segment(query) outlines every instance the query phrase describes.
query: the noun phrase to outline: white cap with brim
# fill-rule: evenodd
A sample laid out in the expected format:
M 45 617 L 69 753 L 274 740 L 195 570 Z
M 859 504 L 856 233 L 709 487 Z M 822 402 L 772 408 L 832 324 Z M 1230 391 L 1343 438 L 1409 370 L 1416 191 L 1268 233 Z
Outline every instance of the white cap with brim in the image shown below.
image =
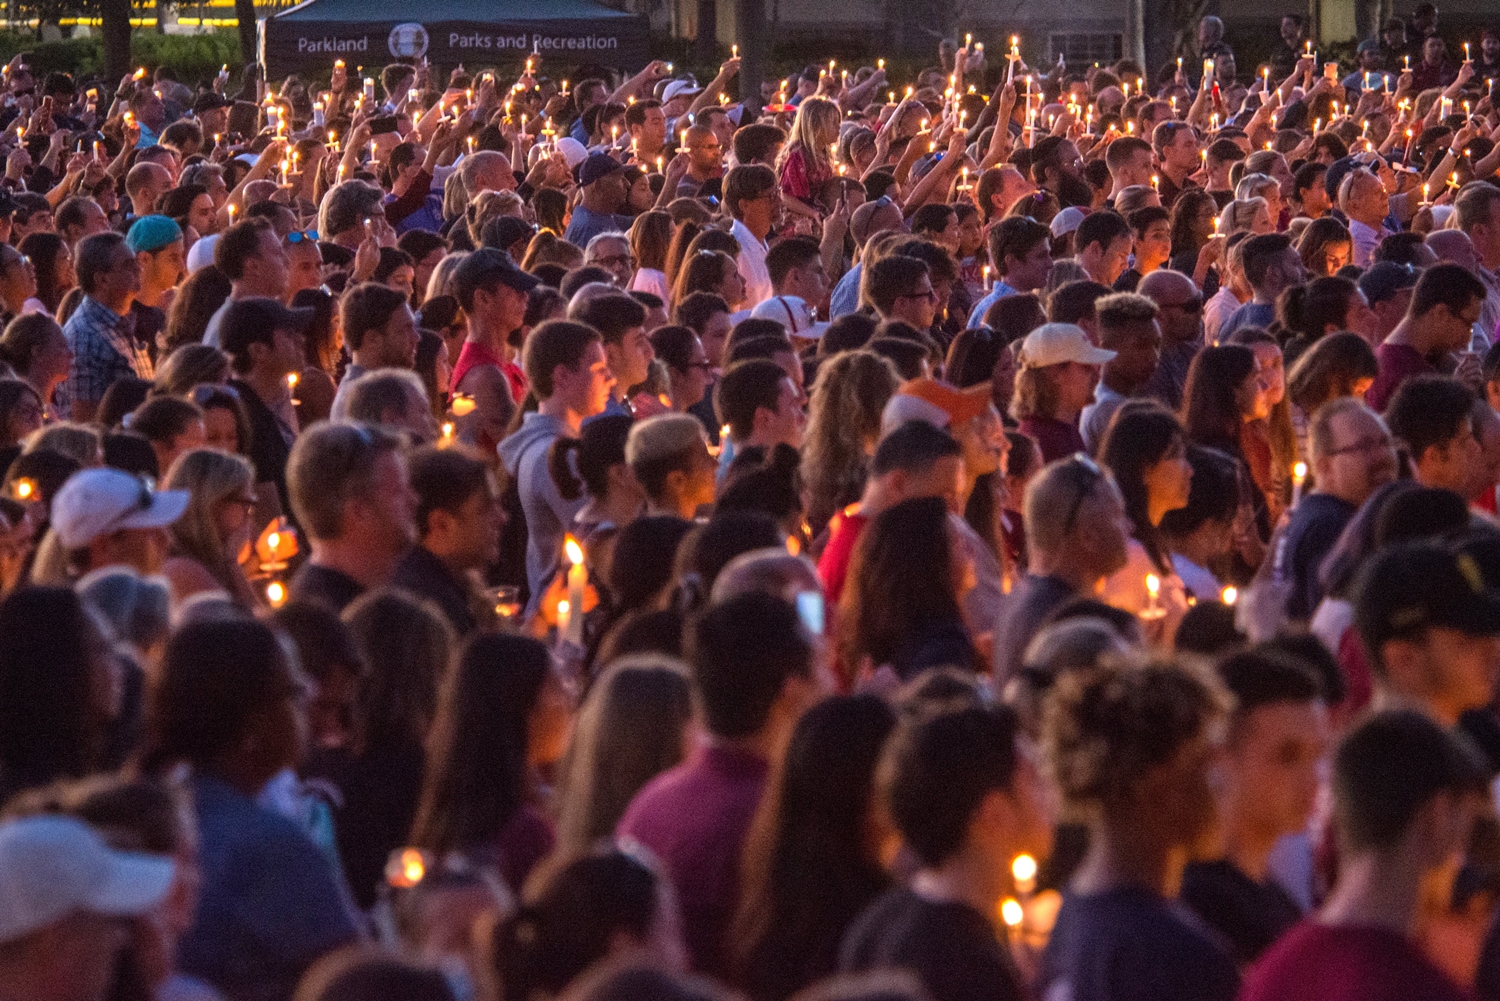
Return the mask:
M 1076 206 L 1070 206 L 1059 211 L 1050 224 L 1050 232 L 1055 240 L 1075 231 L 1088 214 L 1086 210 Z
M 759 303 L 751 311 L 751 318 L 773 320 L 782 324 L 790 336 L 810 340 L 820 339 L 830 324 L 816 321 L 814 312 L 802 298 L 795 296 L 774 296 Z
M 916 396 L 899 393 L 890 398 L 882 412 L 881 421 L 881 436 L 883 437 L 909 421 L 918 420 L 929 424 L 941 430 L 946 430 L 951 422 L 951 415 L 944 409 L 936 404 Z
M 80 910 L 108 916 L 125 917 L 141 915 L 160 903 L 174 883 L 176 867 L 169 857 L 114 851 L 88 825 L 67 816 L 42 815 L 23 818 L 0 825 L 0 943 L 10 943 L 49 927 Z
M 1027 335 L 1022 343 L 1019 360 L 1022 367 L 1034 369 L 1071 362 L 1087 365 L 1101 365 L 1116 358 L 1117 352 L 1096 347 L 1090 342 L 1085 332 L 1078 325 L 1063 323 L 1049 323 L 1037 328 Z
M 106 467 L 79 471 L 65 482 L 53 500 L 51 525 L 65 549 L 80 549 L 99 536 L 122 530 L 161 528 L 176 522 L 184 513 L 191 495 L 188 491 L 152 491 L 145 481 L 120 470 Z

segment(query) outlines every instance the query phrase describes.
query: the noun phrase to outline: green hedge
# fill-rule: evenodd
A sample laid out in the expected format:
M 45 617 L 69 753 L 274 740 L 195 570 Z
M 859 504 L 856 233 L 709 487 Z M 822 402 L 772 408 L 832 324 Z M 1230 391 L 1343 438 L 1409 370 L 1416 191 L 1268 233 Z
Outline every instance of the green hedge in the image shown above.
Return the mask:
M 131 31 L 132 62 L 152 70 L 162 65 L 170 66 L 179 78 L 190 85 L 199 79 L 213 77 L 226 62 L 234 72 L 242 65 L 237 32 L 230 28 L 203 35 L 163 35 L 147 27 Z M 93 37 L 52 42 L 37 42 L 33 34 L 0 30 L 0 60 L 7 61 L 20 51 L 31 51 L 34 70 L 40 74 L 53 71 L 62 71 L 75 74 L 100 72 L 103 66 L 102 41 L 96 30 Z

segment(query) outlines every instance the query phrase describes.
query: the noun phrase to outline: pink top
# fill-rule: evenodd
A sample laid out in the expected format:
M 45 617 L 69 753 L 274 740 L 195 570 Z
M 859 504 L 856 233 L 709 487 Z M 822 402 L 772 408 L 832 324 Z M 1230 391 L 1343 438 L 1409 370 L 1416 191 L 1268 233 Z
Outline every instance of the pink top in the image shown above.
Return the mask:
M 805 202 L 812 202 L 824 183 L 834 176 L 831 168 L 819 164 L 810 157 L 805 148 L 797 147 L 789 150 L 780 172 L 780 185 L 782 193 Z

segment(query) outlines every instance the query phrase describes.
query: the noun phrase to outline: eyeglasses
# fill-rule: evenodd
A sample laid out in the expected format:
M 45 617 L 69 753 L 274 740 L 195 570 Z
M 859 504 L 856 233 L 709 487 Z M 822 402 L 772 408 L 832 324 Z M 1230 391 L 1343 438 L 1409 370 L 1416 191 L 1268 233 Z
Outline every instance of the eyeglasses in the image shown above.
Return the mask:
M 1098 484 L 1104 480 L 1105 474 L 1095 461 L 1085 454 L 1080 452 L 1074 454 L 1063 462 L 1063 468 L 1071 472 L 1075 479 L 1077 491 L 1069 507 L 1063 528 L 1063 535 L 1070 534 L 1076 523 L 1083 502 L 1091 495 Z
M 1389 435 L 1382 435 L 1377 437 L 1369 437 L 1361 439 L 1349 445 L 1336 449 L 1331 450 L 1326 453 L 1329 457 L 1354 453 L 1362 453 L 1393 448 L 1395 444 Z
M 1159 307 L 1165 309 L 1177 309 L 1188 315 L 1195 315 L 1202 311 L 1204 303 L 1202 295 L 1195 295 L 1194 297 L 1179 303 L 1158 303 Z
M 305 241 L 310 242 L 317 242 L 318 238 L 318 233 L 314 230 L 306 231 L 294 231 L 288 234 L 286 238 L 287 242 L 294 245 Z

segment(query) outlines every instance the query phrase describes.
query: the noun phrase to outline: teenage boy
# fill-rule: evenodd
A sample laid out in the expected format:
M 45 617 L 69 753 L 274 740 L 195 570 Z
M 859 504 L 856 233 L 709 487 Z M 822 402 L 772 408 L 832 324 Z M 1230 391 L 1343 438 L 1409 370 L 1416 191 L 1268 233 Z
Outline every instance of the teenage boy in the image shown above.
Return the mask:
M 995 1001 L 1025 997 L 1024 983 L 1008 950 L 996 939 L 994 917 L 1008 890 L 1010 862 L 1020 853 L 1036 854 L 1050 843 L 1051 831 L 1041 776 L 1018 744 L 1019 721 L 1010 707 L 967 707 L 911 720 L 891 738 L 882 765 L 882 792 L 895 825 L 920 866 L 908 885 L 886 891 L 850 926 L 839 954 L 842 970 L 904 969 L 916 974 L 932 1001 Z

